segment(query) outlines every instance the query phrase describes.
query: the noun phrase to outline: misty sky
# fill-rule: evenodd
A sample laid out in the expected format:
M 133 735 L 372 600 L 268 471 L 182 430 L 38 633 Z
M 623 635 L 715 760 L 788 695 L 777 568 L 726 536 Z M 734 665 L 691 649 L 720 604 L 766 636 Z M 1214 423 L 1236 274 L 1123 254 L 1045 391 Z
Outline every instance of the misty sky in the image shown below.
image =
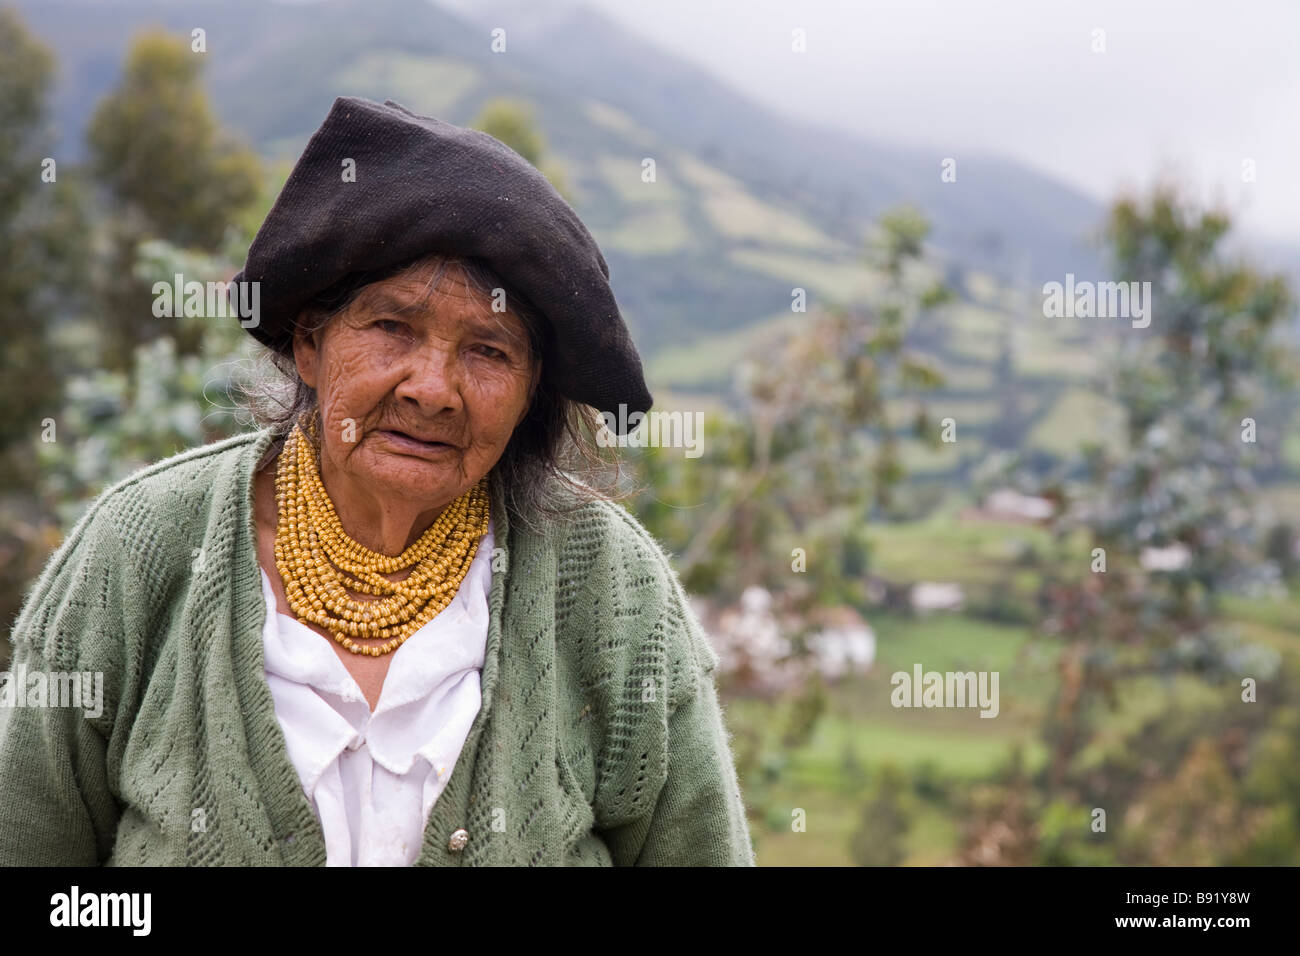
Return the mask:
M 1146 187 L 1163 170 L 1195 186 L 1201 200 L 1220 199 L 1238 213 L 1241 226 L 1259 235 L 1300 242 L 1300 59 L 1300 0 L 837 0 L 584 0 L 647 39 L 699 64 L 764 104 L 872 138 L 929 147 L 940 157 L 985 152 L 1007 155 L 1105 200 L 1122 186 Z M 800 56 L 789 52 L 792 27 L 806 28 L 808 51 Z M 1092 53 L 1093 28 L 1105 29 L 1106 53 Z M 1255 160 L 1256 182 L 1242 183 L 1242 160 Z M 439 0 L 444 7 L 462 8 L 472 0 Z

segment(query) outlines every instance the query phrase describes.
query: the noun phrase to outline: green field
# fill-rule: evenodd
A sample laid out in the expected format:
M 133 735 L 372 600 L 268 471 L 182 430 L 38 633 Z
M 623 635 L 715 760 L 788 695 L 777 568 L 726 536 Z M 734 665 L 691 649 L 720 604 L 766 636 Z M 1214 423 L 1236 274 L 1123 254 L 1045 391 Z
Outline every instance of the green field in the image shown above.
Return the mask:
M 878 640 L 873 670 L 828 687 L 826 710 L 806 745 L 791 751 L 780 742 L 793 705 L 789 700 L 726 699 L 726 717 L 738 758 L 762 741 L 766 754 L 780 754 L 778 766 L 752 768 L 742 783 L 748 804 L 760 812 L 751 823 L 760 865 L 853 865 L 848 844 L 859 826 L 870 783 L 889 764 L 913 776 L 921 772 L 946 781 L 948 792 L 960 794 L 1007 763 L 1017 747 L 1029 773 L 1042 768 L 1047 751 L 1038 731 L 1055 686 L 1055 647 L 1033 637 L 1029 626 L 980 619 L 969 612 L 918 617 L 882 612 L 867 615 Z M 1032 572 L 1017 566 L 1016 557 L 1025 546 L 1046 549 L 1050 543 L 1043 529 L 1023 524 L 962 520 L 955 501 L 925 521 L 872 527 L 872 572 L 892 581 L 948 581 L 963 584 L 969 603 L 1004 581 L 1020 596 L 1030 596 L 1038 584 Z M 1125 742 L 1149 717 L 1177 709 L 1193 715 L 1213 709 L 1226 691 L 1191 677 L 1137 680 L 1123 689 L 1114 711 L 1103 715 L 1096 738 L 1076 759 L 1085 768 Z M 890 702 L 892 672 L 910 670 L 914 662 L 935 671 L 999 671 L 1000 714 L 994 719 L 981 718 L 977 709 L 895 709 Z M 1224 613 L 1241 638 L 1292 659 L 1300 659 L 1300 593 L 1282 601 L 1230 598 Z M 961 821 L 955 807 L 910 797 L 905 865 L 936 865 L 950 861 L 959 847 Z M 791 822 L 795 810 L 804 811 L 806 832 L 793 832 Z

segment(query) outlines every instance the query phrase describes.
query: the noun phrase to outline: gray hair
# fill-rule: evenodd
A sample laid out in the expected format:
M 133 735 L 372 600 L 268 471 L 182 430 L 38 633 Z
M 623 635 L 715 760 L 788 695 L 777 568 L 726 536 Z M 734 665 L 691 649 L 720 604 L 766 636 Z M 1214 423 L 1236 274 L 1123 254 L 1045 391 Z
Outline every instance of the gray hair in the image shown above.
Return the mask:
M 375 270 L 350 274 L 315 296 L 301 312 L 295 323 L 295 334 L 314 335 L 349 308 L 368 284 L 411 273 L 436 261 L 437 268 L 424 291 L 425 299 L 436 289 L 449 264 L 459 265 L 471 286 L 490 298 L 494 289 L 504 289 L 510 309 L 526 328 L 531 363 L 540 363 L 539 380 L 526 413 L 493 470 L 505 494 L 511 518 L 538 529 L 539 519 L 562 520 L 585 501 L 618 499 L 619 467 L 616 454 L 599 446 L 595 438 L 596 410 L 563 395 L 550 373 L 555 364 L 548 360 L 554 345 L 549 323 L 523 296 L 518 294 L 481 258 L 430 254 Z M 280 436 L 287 435 L 295 422 L 307 423 L 320 415 L 317 393 L 300 378 L 292 352 L 287 355 L 265 347 L 261 354 L 273 368 L 236 388 L 242 403 L 258 426 L 270 427 Z

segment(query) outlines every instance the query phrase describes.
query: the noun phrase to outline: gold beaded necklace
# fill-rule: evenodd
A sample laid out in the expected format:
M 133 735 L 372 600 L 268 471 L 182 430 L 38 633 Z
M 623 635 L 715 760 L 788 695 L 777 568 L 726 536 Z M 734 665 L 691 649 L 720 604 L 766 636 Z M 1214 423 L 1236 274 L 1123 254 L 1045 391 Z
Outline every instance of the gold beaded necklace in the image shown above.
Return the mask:
M 448 505 L 430 528 L 400 555 L 390 556 L 368 550 L 346 534 L 321 481 L 315 451 L 300 425 L 296 424 L 287 437 L 277 462 L 276 487 L 278 515 L 274 554 L 288 602 L 300 621 L 313 623 L 329 630 L 336 641 L 352 653 L 379 656 L 392 652 L 451 603 L 475 556 L 481 538 L 488 531 L 489 501 L 486 478 Z M 414 566 L 409 576 L 395 583 L 383 575 Z M 379 600 L 354 600 L 344 588 L 378 596 Z M 359 645 L 353 638 L 386 640 L 382 645 Z

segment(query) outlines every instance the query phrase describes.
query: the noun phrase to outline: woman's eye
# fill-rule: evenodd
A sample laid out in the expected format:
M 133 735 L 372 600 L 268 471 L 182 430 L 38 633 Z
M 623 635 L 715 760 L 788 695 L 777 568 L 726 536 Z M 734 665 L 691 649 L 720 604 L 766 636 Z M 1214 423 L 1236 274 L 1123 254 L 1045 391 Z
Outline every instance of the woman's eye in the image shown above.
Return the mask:
M 502 359 L 506 358 L 506 354 L 502 351 L 489 345 L 480 345 L 478 347 L 482 354 L 490 358 L 498 359 Z
M 387 320 L 381 319 L 374 324 L 383 331 L 395 334 L 404 328 L 403 324 L 394 320 Z

